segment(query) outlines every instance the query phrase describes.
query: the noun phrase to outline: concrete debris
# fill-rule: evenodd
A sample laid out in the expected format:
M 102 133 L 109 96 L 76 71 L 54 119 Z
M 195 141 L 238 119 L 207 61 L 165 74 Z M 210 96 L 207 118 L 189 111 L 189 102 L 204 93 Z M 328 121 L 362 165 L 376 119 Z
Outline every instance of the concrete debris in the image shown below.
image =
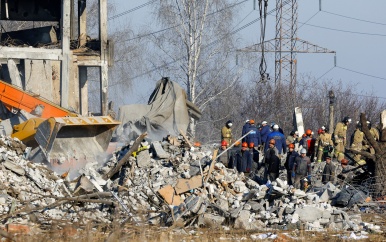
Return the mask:
M 115 167 L 131 145 L 124 146 L 112 154 L 102 166 L 97 163 L 89 163 L 84 169 L 80 170 L 81 176 L 71 182 L 65 174 L 55 174 L 43 164 L 36 164 L 24 159 L 24 152 L 28 147 L 23 146 L 20 141 L 7 137 L 1 137 L 0 142 L 4 144 L 0 148 L 0 178 L 2 182 L 0 186 L 0 217 L 11 229 L 14 224 L 38 223 L 45 226 L 59 220 L 70 223 L 82 221 L 95 221 L 110 224 L 119 216 L 124 221 L 135 221 L 139 224 L 147 224 L 163 226 L 177 225 L 186 227 L 195 226 L 217 228 L 222 227 L 249 230 L 260 230 L 268 228 L 295 229 L 303 229 L 315 231 L 328 230 L 346 230 L 358 232 L 364 231 L 382 233 L 380 226 L 363 222 L 360 215 L 345 207 L 335 207 L 333 202 L 342 190 L 330 183 L 306 192 L 288 185 L 284 179 L 278 178 L 271 183 L 262 184 L 257 180 L 253 180 L 254 174 L 239 173 L 235 170 L 227 168 L 221 163 L 216 163 L 211 170 L 212 147 L 201 147 L 193 150 L 185 146 L 183 137 L 169 137 L 164 142 L 142 143 L 137 152 L 129 158 L 125 165 L 107 181 L 101 178 Z M 111 192 L 117 194 L 118 198 L 112 197 Z M 104 190 L 98 191 L 99 186 Z M 255 235 L 259 238 L 264 235 Z

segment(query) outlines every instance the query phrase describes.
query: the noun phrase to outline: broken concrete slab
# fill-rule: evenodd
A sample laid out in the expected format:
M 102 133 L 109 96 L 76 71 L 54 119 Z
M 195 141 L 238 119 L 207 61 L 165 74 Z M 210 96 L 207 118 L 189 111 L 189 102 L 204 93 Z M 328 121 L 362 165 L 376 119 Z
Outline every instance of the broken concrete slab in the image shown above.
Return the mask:
M 182 202 L 180 196 L 176 195 L 175 192 L 174 188 L 170 185 L 168 185 L 158 190 L 158 192 L 166 202 L 170 205 L 174 205 L 179 206 Z
M 156 141 L 157 142 L 152 142 L 152 147 L 153 147 L 155 151 L 155 155 L 159 158 L 162 159 L 166 159 L 170 157 L 170 154 L 165 151 L 162 146 L 160 142 Z

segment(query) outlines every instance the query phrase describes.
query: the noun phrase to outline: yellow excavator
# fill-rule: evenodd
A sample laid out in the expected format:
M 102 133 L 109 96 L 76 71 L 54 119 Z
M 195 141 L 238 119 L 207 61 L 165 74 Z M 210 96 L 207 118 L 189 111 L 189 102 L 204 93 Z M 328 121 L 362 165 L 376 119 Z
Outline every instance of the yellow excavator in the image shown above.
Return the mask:
M 113 134 L 114 129 L 121 123 L 108 116 L 98 116 L 84 117 L 63 108 L 30 92 L 26 91 L 0 80 L 0 100 L 5 107 L 14 114 L 23 111 L 34 116 L 13 126 L 11 137 L 17 138 L 27 145 L 33 148 L 39 147 L 45 158 L 55 169 L 58 173 L 68 170 L 75 170 L 85 165 L 84 163 L 94 160 L 96 156 L 106 151 Z

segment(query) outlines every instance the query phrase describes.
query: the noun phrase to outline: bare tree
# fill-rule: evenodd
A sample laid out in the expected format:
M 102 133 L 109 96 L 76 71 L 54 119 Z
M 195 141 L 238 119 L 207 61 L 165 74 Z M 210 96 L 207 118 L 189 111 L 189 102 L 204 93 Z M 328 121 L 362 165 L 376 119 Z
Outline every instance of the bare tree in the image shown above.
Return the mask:
M 164 0 L 153 4 L 154 11 L 161 26 L 169 30 L 152 36 L 151 40 L 157 52 L 151 56 L 150 63 L 155 66 L 162 66 L 162 72 L 171 77 L 178 82 L 182 83 L 186 87 L 188 99 L 204 110 L 208 107 L 208 105 L 221 95 L 225 89 L 230 88 L 237 80 L 237 72 L 236 68 L 231 69 L 235 62 L 231 51 L 235 49 L 233 45 L 233 36 L 230 32 L 235 9 L 231 1 L 209 0 L 200 0 L 196 1 L 184 0 L 179 1 L 169 0 Z M 196 136 L 196 124 L 192 118 L 189 129 L 192 135 Z

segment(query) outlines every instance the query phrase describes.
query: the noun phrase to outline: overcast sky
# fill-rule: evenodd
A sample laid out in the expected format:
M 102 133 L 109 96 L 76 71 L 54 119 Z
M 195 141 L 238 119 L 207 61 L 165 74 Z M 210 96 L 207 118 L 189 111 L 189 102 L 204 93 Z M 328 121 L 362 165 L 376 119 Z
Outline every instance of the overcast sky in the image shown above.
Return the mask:
M 381 101 L 386 101 L 386 67 L 384 57 L 386 53 L 386 16 L 385 12 L 386 6 L 386 0 L 321 0 L 322 12 L 319 8 L 319 0 L 298 0 L 298 14 L 299 26 L 298 37 L 302 39 L 337 52 L 336 55 L 337 59 L 336 68 L 334 64 L 334 54 L 298 54 L 298 75 L 307 74 L 323 80 L 341 80 L 347 85 L 358 84 L 357 89 L 358 94 L 365 95 L 372 93 L 381 98 Z M 147 6 L 124 15 L 109 22 L 109 29 L 117 27 L 130 20 L 132 27 L 137 28 L 154 23 Z M 258 22 L 238 32 L 242 40 L 239 49 L 259 42 L 260 29 Z M 253 0 L 249 0 L 242 4 L 236 24 L 240 27 L 259 17 L 258 11 L 253 9 Z M 133 9 L 148 2 L 144 0 L 109 0 L 109 2 L 118 4 L 117 14 Z M 267 29 L 266 40 L 273 39 L 275 34 L 275 15 L 267 17 Z M 268 72 L 274 77 L 274 54 L 270 55 L 268 65 Z M 129 103 L 140 102 L 141 94 L 133 93 Z M 276 0 L 269 0 L 268 12 L 275 8 Z M 150 83 L 157 80 L 148 80 L 138 79 L 137 82 L 146 81 Z M 148 94 L 155 86 L 149 86 Z M 157 26 L 153 27 L 157 31 Z

